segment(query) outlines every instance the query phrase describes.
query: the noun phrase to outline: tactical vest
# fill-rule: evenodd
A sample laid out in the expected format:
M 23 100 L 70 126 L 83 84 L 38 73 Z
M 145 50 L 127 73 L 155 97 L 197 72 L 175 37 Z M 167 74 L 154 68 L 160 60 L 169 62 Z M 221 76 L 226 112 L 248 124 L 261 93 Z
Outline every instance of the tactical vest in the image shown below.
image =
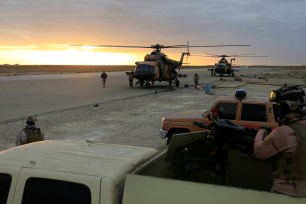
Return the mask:
M 35 129 L 36 130 L 28 129 L 24 128 L 24 131 L 26 134 L 27 139 L 26 144 L 29 143 L 40 141 L 44 140 L 43 139 L 43 136 L 39 128 Z
M 276 157 L 274 161 L 275 163 L 275 170 L 273 171 L 273 175 L 277 177 L 283 176 L 287 179 L 300 180 L 305 180 L 306 178 L 306 125 L 304 125 L 299 123 L 295 123 L 289 126 L 295 131 L 295 132 L 297 140 L 297 148 L 295 152 L 282 152 L 278 154 L 280 155 Z

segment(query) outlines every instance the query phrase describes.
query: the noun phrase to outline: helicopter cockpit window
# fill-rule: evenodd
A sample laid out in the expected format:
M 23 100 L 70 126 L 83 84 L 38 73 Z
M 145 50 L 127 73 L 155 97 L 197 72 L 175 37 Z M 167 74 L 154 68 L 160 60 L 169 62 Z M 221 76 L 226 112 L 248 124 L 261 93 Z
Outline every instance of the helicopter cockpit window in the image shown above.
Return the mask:
M 226 66 L 223 64 L 217 64 L 216 67 L 216 69 L 225 69 Z
M 152 65 L 148 64 L 139 64 L 138 66 L 137 64 L 136 71 L 146 72 L 153 73 L 154 73 L 155 69 L 156 68 Z

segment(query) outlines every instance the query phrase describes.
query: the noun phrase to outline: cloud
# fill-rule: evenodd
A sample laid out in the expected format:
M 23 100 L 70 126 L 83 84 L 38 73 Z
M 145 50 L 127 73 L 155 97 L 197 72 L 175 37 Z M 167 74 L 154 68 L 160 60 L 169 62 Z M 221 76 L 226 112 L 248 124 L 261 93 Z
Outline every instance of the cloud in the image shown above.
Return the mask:
M 298 56 L 306 51 L 305 46 L 300 46 L 306 35 L 306 26 L 305 22 L 306 16 L 306 2 L 302 0 L 268 0 L 247 1 L 243 0 L 171 0 L 167 1 L 161 0 L 150 1 L 136 0 L 64 0 L 1 0 L 0 5 L 1 20 L 0 39 L 12 37 L 11 43 L 14 39 L 18 42 L 27 41 L 45 43 L 95 43 L 100 44 L 113 43 L 137 44 L 137 45 L 157 43 L 166 44 L 181 44 L 189 40 L 191 44 L 252 44 L 251 52 L 256 52 L 266 55 L 279 55 L 287 58 L 281 63 L 296 63 L 305 64 L 304 58 L 288 57 L 289 55 Z

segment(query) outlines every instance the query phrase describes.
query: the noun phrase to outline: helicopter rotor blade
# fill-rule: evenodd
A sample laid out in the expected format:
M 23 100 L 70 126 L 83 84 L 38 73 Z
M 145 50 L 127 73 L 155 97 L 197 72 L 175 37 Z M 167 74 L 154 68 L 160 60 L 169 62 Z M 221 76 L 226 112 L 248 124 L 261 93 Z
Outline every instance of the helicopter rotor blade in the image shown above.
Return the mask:
M 215 58 L 224 57 L 233 57 L 229 55 L 209 55 L 197 54 L 193 54 L 193 56 L 206 57 L 217 57 Z
M 247 56 L 241 55 L 243 56 L 236 55 L 236 57 L 269 57 L 267 56 Z
M 153 45 L 149 46 L 143 46 L 125 45 L 87 45 L 73 44 L 69 46 L 76 46 L 80 47 L 84 46 L 97 47 L 114 47 L 131 48 L 160 48 L 158 49 L 165 48 L 188 48 L 188 49 L 192 47 L 221 47 L 238 46 L 252 46 L 250 45 L 189 45 L 189 41 L 187 44 L 188 45 L 174 45 L 166 46 L 158 44 Z
M 130 48 L 153 48 L 150 46 L 135 46 L 125 45 L 127 46 L 123 45 L 69 45 L 72 46 L 77 46 L 82 47 L 82 46 L 97 47 L 115 47 Z
M 228 55 L 222 54 L 224 55 L 208 54 L 193 54 L 193 56 L 206 57 L 235 57 L 233 58 L 238 57 L 269 57 L 267 56 L 262 55 L 250 54 L 242 54 Z

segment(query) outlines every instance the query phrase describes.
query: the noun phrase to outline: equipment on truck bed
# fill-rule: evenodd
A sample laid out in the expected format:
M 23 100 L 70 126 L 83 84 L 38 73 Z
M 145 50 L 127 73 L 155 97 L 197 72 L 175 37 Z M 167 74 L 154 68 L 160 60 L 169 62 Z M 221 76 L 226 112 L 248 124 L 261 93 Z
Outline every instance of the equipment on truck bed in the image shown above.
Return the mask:
M 238 150 L 249 157 L 253 157 L 253 147 L 255 135 L 257 130 L 245 128 L 241 126 L 233 124 L 232 122 L 228 120 L 220 119 L 207 126 L 203 123 L 195 122 L 192 124 L 209 130 L 200 132 L 194 133 L 185 133 L 188 134 L 202 134 L 192 142 L 175 148 L 174 152 L 173 161 L 178 176 L 185 177 L 192 176 L 204 170 L 204 171 L 208 172 L 209 176 L 213 178 L 220 178 L 220 184 L 227 184 L 227 172 L 229 162 L 228 159 L 228 154 L 230 150 Z M 184 135 L 187 138 L 191 136 L 188 136 Z

